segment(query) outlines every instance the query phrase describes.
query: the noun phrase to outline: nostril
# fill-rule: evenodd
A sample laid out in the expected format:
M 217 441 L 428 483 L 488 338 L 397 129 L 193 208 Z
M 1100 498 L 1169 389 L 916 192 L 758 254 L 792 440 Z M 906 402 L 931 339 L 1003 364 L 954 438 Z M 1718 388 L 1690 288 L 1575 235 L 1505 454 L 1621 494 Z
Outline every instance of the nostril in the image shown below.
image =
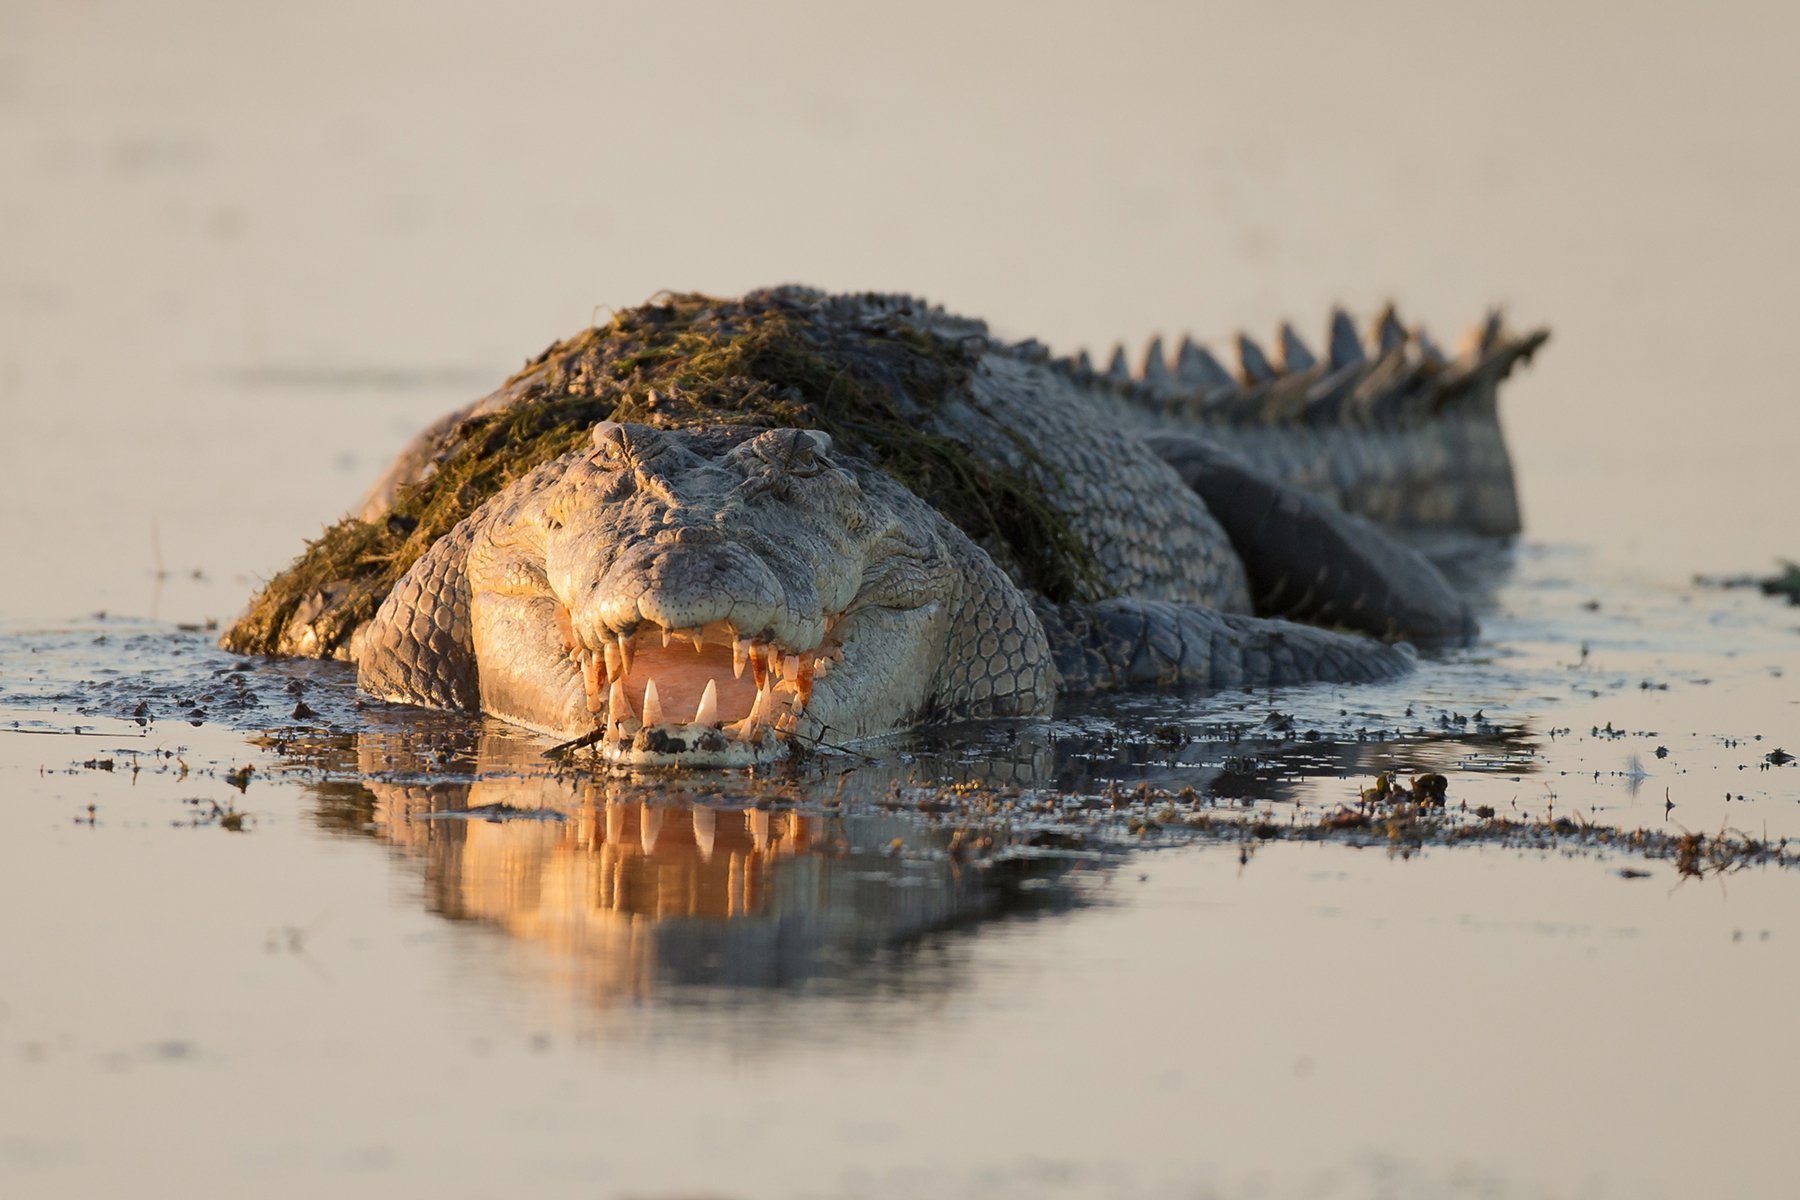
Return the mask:
M 654 540 L 659 544 L 695 545 L 718 544 L 724 540 L 723 534 L 718 530 L 705 526 L 681 525 L 658 531 Z

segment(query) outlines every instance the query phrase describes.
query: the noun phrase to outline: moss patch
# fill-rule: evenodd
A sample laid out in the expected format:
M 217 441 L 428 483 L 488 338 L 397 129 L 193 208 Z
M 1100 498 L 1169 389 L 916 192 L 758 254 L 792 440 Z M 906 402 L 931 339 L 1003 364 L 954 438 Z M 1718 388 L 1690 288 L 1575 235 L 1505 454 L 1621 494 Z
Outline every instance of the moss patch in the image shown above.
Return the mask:
M 977 347 L 916 328 L 903 317 L 864 322 L 824 319 L 800 298 L 764 292 L 740 301 L 681 294 L 619 313 L 610 323 L 552 345 L 503 386 L 516 399 L 503 410 L 463 421 L 447 438 L 430 477 L 401 491 L 384 522 L 345 518 L 312 543 L 293 565 L 269 582 L 223 639 L 226 648 L 245 653 L 333 655 L 377 608 L 395 582 L 430 546 L 489 497 L 541 464 L 583 445 L 594 423 L 608 419 L 671 427 L 730 424 L 816 428 L 901 481 L 992 552 L 1027 584 L 1056 601 L 1070 600 L 1098 578 L 1091 552 L 1052 506 L 1030 472 L 996 469 L 956 440 L 929 431 L 928 413 L 966 383 L 978 357 Z M 1018 452 L 1042 480 L 1051 472 L 1022 434 L 1013 433 Z

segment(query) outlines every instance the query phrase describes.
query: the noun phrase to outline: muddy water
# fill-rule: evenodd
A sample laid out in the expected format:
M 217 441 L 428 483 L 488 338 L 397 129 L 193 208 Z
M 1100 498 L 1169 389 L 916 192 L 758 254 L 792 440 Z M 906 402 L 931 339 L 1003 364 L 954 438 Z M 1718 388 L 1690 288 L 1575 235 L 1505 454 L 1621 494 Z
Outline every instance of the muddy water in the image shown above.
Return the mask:
M 1383 769 L 1445 771 L 1454 810 L 1627 829 L 1800 839 L 1800 768 L 1768 757 L 1800 748 L 1800 616 L 1754 594 L 1694 587 L 1694 571 L 1758 571 L 1794 544 L 1794 390 L 1782 354 L 1795 306 L 1792 15 L 1746 4 L 1692 17 L 1517 7 L 1479 17 L 1147 7 L 1109 28 L 1065 9 L 707 7 L 670 14 L 513 4 L 504 22 L 386 2 L 257 13 L 235 5 L 18 4 L 0 19 L 0 797 L 0 1187 L 7 1195 L 238 1194 L 1605 1196 L 1785 1195 L 1800 873 L 1773 865 L 1684 876 L 1675 862 L 1561 836 L 1416 848 L 1367 831 L 1311 842 L 1206 835 L 1191 823 L 1235 814 L 1287 829 L 1336 810 Z M 1515 551 L 1466 564 L 1486 638 L 1388 687 L 1098 704 L 1037 725 L 956 729 L 783 774 L 644 785 L 554 766 L 509 730 L 364 705 L 332 665 L 239 663 L 204 630 L 353 498 L 406 435 L 595 313 L 668 286 L 730 291 L 779 280 L 916 290 L 1066 348 L 1182 326 L 1208 336 L 1395 296 L 1443 333 L 1496 299 L 1557 337 L 1505 398 L 1530 535 Z M 1133 806 L 1138 783 L 1191 799 Z

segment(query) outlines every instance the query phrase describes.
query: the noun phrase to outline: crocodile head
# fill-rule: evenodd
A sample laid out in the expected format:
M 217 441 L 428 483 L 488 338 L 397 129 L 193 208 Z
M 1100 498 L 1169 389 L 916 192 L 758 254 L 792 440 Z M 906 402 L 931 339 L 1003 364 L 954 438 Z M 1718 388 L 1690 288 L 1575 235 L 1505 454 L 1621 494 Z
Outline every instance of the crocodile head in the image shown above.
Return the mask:
M 594 428 L 591 448 L 556 463 L 542 482 L 505 495 L 471 541 L 468 562 L 470 618 L 483 710 L 516 723 L 593 743 L 607 759 L 634 764 L 741 765 L 781 757 L 792 744 L 835 743 L 909 727 L 945 703 L 945 662 L 968 588 L 968 555 L 990 562 L 913 495 L 879 473 L 833 454 L 829 437 L 816 431 L 733 427 L 673 430 L 607 422 Z

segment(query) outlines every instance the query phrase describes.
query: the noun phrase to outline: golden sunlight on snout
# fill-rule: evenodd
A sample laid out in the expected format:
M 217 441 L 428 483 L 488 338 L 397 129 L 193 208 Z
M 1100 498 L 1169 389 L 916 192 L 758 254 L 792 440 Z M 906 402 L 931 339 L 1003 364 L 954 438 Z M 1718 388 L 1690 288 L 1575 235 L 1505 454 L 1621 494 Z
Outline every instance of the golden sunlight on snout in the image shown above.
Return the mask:
M 763 635 L 747 636 L 725 620 L 677 630 L 642 621 L 630 633 L 578 634 L 567 608 L 557 605 L 557 621 L 568 656 L 579 667 L 595 729 L 582 744 L 598 744 L 610 757 L 647 764 L 706 760 L 716 765 L 745 765 L 792 733 L 809 700 L 815 682 L 843 657 L 830 620 L 824 638 L 818 645 L 799 648 L 776 643 Z

